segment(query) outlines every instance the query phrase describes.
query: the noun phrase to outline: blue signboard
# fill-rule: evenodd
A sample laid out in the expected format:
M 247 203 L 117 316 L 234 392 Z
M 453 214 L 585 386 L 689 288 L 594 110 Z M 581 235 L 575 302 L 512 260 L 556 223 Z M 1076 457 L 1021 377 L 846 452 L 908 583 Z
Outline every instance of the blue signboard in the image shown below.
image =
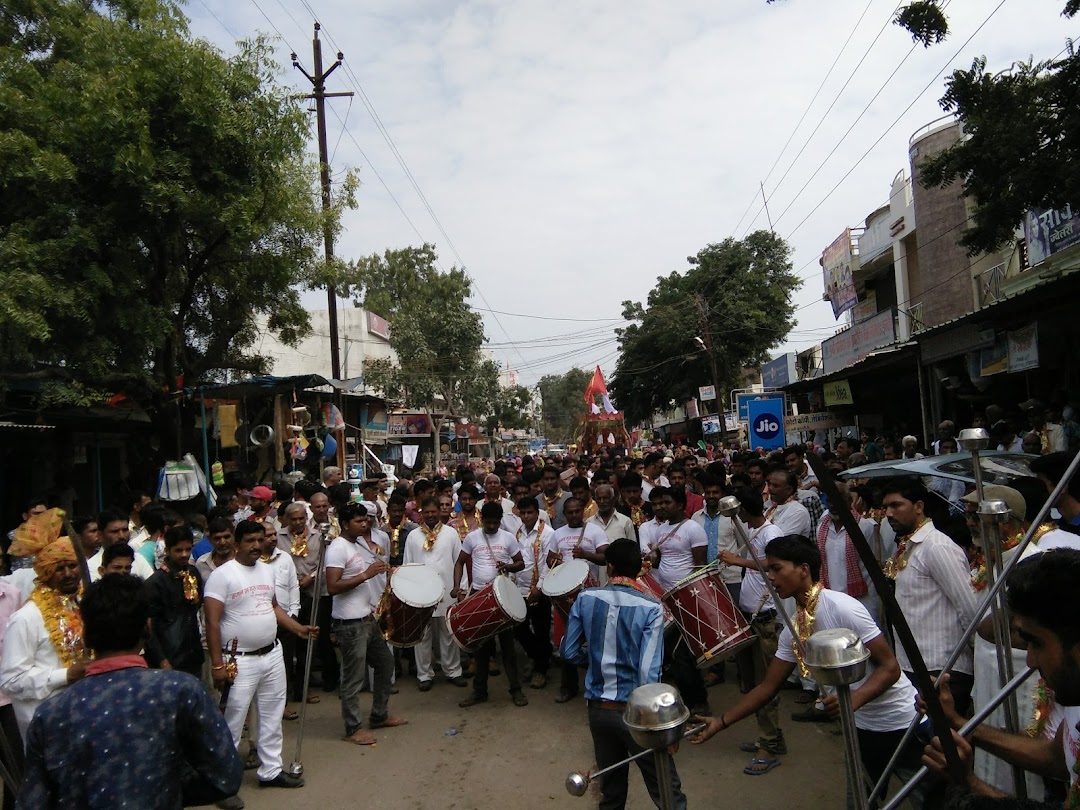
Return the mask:
M 786 409 L 786 396 L 782 393 L 760 393 L 748 392 L 746 393 L 736 393 L 736 399 L 739 421 L 745 423 L 749 421 L 748 405 L 751 401 L 762 400 L 778 400 L 781 404 L 781 412 L 783 413 Z
M 788 352 L 762 366 L 762 382 L 765 388 L 781 388 L 796 381 L 795 364 L 795 356 L 794 352 Z
M 782 398 L 752 400 L 748 405 L 748 411 L 749 441 L 751 449 L 773 449 L 785 447 L 784 412 L 784 406 Z

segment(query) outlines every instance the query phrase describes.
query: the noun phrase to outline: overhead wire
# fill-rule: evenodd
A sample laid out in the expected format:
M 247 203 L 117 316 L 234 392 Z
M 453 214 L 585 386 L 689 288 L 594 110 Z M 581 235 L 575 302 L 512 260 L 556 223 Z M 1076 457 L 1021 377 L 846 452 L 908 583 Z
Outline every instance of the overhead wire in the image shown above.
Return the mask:
M 363 88 L 359 78 L 348 63 L 342 63 L 346 77 L 352 80 L 354 89 L 375 125 L 403 171 L 435 226 L 456 258 L 460 268 L 468 276 L 477 295 L 487 308 L 492 318 L 513 347 L 514 341 L 491 306 L 478 282 L 467 270 L 467 265 L 416 179 L 413 173 Z M 308 0 L 299 0 L 312 16 L 320 24 L 322 32 L 329 43 L 340 51 L 341 49 Z M 521 360 L 525 360 L 524 356 L 515 348 L 516 352 Z
M 956 51 L 953 55 L 937 72 L 918 94 L 840 179 L 826 194 L 806 215 L 786 237 L 788 241 L 832 195 L 855 170 L 927 91 L 932 87 L 939 77 L 991 20 L 1008 0 L 1001 0 L 983 21 Z
M 841 47 L 818 87 L 798 120 L 762 182 L 762 186 L 767 183 L 818 97 L 861 24 L 874 0 L 869 0 L 845 41 Z M 732 230 L 732 238 L 736 233 L 757 199 L 760 191 L 755 189 L 747 206 L 739 220 Z

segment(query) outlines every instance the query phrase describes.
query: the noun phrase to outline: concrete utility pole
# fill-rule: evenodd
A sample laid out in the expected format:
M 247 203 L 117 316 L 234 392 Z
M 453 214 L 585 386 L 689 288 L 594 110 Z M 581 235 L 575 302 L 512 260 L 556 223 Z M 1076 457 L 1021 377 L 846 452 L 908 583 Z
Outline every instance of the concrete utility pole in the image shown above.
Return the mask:
M 330 184 L 330 174 L 325 113 L 325 99 L 331 97 L 352 97 L 353 92 L 325 92 L 325 79 L 342 64 L 344 55 L 338 51 L 336 61 L 324 72 L 322 68 L 322 49 L 319 37 L 320 25 L 317 21 L 314 25 L 313 52 L 313 75 L 308 73 L 300 64 L 296 53 L 291 54 L 292 63 L 312 84 L 314 92 L 304 97 L 316 100 L 317 129 L 319 150 L 322 207 L 325 214 L 331 209 Z M 331 282 L 327 288 L 332 375 L 334 379 L 341 379 L 341 364 L 338 329 L 336 286 Z M 326 263 L 329 267 L 334 255 L 333 230 L 328 221 L 324 227 L 324 243 Z
M 714 403 L 719 418 L 720 440 L 722 448 L 726 446 L 727 441 L 725 413 L 723 406 L 719 374 L 714 353 L 711 332 L 709 324 L 707 304 L 702 293 L 697 293 L 694 298 L 699 309 L 703 333 L 703 342 L 710 364 L 716 397 Z

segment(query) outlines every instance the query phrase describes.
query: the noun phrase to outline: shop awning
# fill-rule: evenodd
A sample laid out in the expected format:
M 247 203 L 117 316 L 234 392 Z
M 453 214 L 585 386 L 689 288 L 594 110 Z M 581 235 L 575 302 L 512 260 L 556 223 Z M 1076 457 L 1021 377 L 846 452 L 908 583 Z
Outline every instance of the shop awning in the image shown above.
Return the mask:
M 318 374 L 281 377 L 266 375 L 253 377 L 233 383 L 207 385 L 184 389 L 190 395 L 204 395 L 219 399 L 239 399 L 251 396 L 267 396 L 331 384 L 329 380 Z

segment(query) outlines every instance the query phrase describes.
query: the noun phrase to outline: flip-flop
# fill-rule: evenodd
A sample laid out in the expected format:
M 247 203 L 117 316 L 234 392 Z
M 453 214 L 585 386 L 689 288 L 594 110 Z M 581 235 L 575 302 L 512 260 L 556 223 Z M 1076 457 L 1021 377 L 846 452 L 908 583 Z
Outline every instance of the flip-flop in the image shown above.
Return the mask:
M 294 710 L 286 708 L 283 713 L 283 720 L 291 721 L 299 719 L 299 714 Z
M 321 697 L 318 695 L 312 694 L 308 696 L 308 697 L 306 702 L 311 705 L 317 704 L 321 702 Z
M 745 753 L 755 753 L 759 750 L 759 746 L 756 742 L 738 743 L 738 750 Z
M 782 764 L 781 759 L 770 759 L 754 758 L 747 767 L 743 770 L 744 774 L 754 776 L 758 776 L 766 774 L 774 768 Z M 765 765 L 766 767 L 759 769 L 752 768 L 755 765 Z
M 408 720 L 399 717 L 391 716 L 380 722 L 372 722 L 368 724 L 371 729 L 390 728 L 402 726 L 408 724 Z
M 345 736 L 342 740 L 351 743 L 355 745 L 364 746 L 375 745 L 377 741 L 373 735 L 366 735 L 358 740 L 350 736 Z

